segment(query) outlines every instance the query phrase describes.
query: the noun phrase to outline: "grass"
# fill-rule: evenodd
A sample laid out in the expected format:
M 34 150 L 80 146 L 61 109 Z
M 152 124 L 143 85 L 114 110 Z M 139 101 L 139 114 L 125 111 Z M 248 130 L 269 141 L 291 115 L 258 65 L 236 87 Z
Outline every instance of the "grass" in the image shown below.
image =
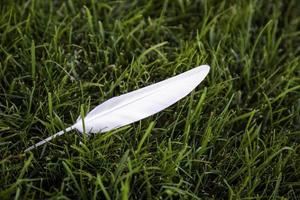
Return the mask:
M 180 0 L 168 1 L 106 1 L 86 0 L 82 1 L 2 0 L 0 7 L 0 190 L 0 199 L 298 199 L 300 194 L 300 7 L 297 0 L 283 1 L 234 0 L 228 1 L 207 0 L 197 1 Z M 204 63 L 211 65 L 211 72 L 205 80 L 192 94 L 160 113 L 134 124 L 117 130 L 83 139 L 74 131 L 54 140 L 50 143 L 28 153 L 22 153 L 29 146 L 73 123 L 79 114 L 88 111 L 107 99 L 159 81 Z

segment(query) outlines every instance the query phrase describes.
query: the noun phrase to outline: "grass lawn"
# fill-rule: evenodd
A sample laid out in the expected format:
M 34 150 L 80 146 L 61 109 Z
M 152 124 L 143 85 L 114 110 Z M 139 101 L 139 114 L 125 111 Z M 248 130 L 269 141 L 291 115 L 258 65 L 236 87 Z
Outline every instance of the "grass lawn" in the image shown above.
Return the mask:
M 0 199 L 296 199 L 300 199 L 300 0 L 283 1 L 235 0 L 222 1 L 216 0 L 143 0 L 139 1 L 79 0 L 54 1 L 46 0 L 1 0 L 0 9 Z M 87 112 L 109 98 L 149 85 L 193 68 L 202 64 L 208 64 L 212 67 L 209 76 L 192 93 L 174 105 L 159 113 L 134 124 L 109 132 L 86 137 L 72 131 L 30 152 L 24 153 L 24 149 L 74 123 L 82 111 Z

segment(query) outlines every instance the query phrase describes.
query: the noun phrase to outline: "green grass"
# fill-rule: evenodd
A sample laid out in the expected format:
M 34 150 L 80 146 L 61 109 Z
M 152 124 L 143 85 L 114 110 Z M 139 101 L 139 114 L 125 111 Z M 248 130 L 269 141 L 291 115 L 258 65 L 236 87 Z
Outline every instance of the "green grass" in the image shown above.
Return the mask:
M 224 1 L 212 0 L 191 1 L 187 0 L 108 1 L 86 0 L 82 1 L 2 0 L 0 10 L 0 199 L 295 199 L 300 198 L 300 5 L 298 0 L 281 1 L 237 0 Z M 160 113 L 132 125 L 107 133 L 84 138 L 80 144 L 81 137 L 75 130 L 29 153 L 22 153 L 29 146 L 73 123 L 81 112 L 87 112 L 105 100 L 164 79 L 192 68 L 201 64 L 211 64 L 211 70 L 207 78 L 192 94 Z

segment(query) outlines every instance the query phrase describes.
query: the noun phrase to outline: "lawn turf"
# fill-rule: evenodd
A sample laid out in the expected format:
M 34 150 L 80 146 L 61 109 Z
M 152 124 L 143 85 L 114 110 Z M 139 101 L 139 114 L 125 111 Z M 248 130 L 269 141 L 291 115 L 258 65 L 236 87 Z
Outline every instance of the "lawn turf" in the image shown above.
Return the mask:
M 82 0 L 53 1 L 47 0 L 1 0 L 0 5 L 0 199 L 295 199 L 300 198 L 300 5 L 298 0 L 281 1 L 237 0 L 220 1 L 216 0 L 171 0 L 167 1 L 153 0 L 136 1 Z M 129 126 L 106 133 L 83 138 L 76 131 L 72 131 L 31 152 L 23 153 L 26 148 L 46 137 L 51 135 L 73 123 L 81 113 L 87 112 L 107 99 L 159 81 L 202 64 L 211 64 L 211 71 L 203 83 L 190 95 L 162 112 Z

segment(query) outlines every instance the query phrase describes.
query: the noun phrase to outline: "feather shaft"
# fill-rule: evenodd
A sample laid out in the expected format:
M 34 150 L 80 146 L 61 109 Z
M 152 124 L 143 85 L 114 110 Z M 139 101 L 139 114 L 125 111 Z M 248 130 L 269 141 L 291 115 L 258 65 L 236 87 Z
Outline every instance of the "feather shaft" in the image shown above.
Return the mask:
M 48 142 L 56 137 L 60 136 L 67 132 L 71 131 L 71 130 L 75 128 L 71 127 L 73 126 L 69 127 L 64 130 L 58 132 L 53 135 L 48 137 L 49 138 L 44 139 L 37 143 L 31 146 L 24 151 L 25 152 L 30 151 L 35 148 L 44 144 L 47 142 Z

